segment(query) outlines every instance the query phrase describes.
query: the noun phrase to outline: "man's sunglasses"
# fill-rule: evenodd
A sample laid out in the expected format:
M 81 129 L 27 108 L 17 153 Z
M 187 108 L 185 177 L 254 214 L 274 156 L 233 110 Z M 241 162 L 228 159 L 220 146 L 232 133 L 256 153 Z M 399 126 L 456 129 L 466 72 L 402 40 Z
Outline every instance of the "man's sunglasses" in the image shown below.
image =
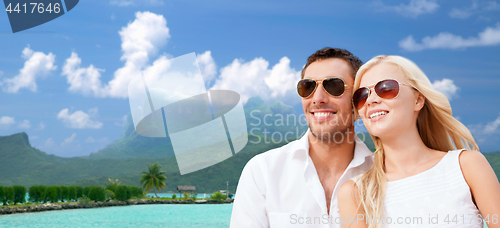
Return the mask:
M 343 95 L 347 86 L 341 78 L 330 77 L 321 80 L 307 79 L 303 79 L 298 82 L 297 87 L 297 91 L 299 95 L 303 98 L 307 98 L 311 96 L 315 91 L 319 83 L 321 83 L 325 91 L 332 96 L 339 97 Z
M 399 82 L 393 79 L 386 79 L 370 85 L 357 89 L 353 95 L 353 104 L 358 110 L 362 108 L 365 104 L 371 92 L 371 87 L 373 87 L 375 92 L 377 96 L 383 99 L 392 99 L 397 97 L 399 93 L 400 89 L 400 85 L 412 86 L 403 83 L 399 83 Z

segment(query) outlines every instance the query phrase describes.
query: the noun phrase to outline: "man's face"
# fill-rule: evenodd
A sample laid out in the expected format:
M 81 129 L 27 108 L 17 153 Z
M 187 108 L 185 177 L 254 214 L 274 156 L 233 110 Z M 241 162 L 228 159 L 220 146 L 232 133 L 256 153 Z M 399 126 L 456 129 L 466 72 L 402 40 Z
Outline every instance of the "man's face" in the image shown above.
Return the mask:
M 330 77 L 335 77 L 343 79 L 347 86 L 343 95 L 339 97 L 333 97 L 324 90 L 322 84 L 318 84 L 314 93 L 307 98 L 302 98 L 303 109 L 310 129 L 312 134 L 317 138 L 324 141 L 329 141 L 334 140 L 338 143 L 341 143 L 334 139 L 341 133 L 347 132 L 349 128 L 353 125 L 353 112 L 351 103 L 352 95 L 352 88 L 354 81 L 352 76 L 354 73 L 352 68 L 347 61 L 339 58 L 330 58 L 314 62 L 307 67 L 303 78 L 318 80 Z

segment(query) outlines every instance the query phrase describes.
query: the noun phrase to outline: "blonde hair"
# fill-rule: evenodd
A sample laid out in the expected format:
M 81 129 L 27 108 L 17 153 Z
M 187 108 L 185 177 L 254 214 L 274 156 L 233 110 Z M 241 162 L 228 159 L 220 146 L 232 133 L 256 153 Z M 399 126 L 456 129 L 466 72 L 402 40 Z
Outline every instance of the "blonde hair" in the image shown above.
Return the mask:
M 448 99 L 442 94 L 435 90 L 426 75 L 411 61 L 405 58 L 398 56 L 391 56 L 381 55 L 373 58 L 364 64 L 359 70 L 356 75 L 353 92 L 359 88 L 361 79 L 368 70 L 377 65 L 383 63 L 392 64 L 398 67 L 411 86 L 412 86 L 425 97 L 425 102 L 423 107 L 419 112 L 416 123 L 419 134 L 425 145 L 429 148 L 441 151 L 447 151 L 462 148 L 466 148 L 470 150 L 479 150 L 479 149 L 470 131 L 452 115 L 452 110 Z M 376 228 L 381 226 L 373 223 L 374 219 L 378 219 L 382 218 L 383 212 L 383 201 L 386 189 L 387 182 L 385 172 L 385 158 L 383 145 L 381 139 L 375 136 L 371 136 L 376 147 L 374 154 L 374 163 L 371 169 L 361 176 L 357 182 L 360 198 L 360 208 L 365 214 L 367 218 L 372 218 L 369 228 Z M 358 115 L 357 108 L 354 108 L 357 117 Z

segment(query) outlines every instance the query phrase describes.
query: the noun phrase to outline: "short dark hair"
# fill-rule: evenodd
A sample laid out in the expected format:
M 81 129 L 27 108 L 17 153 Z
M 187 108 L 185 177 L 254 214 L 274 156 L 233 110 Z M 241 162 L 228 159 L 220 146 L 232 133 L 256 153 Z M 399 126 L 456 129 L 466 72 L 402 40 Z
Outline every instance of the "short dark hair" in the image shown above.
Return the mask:
M 353 77 L 354 77 L 358 70 L 363 64 L 361 60 L 350 52 L 344 49 L 326 47 L 324 48 L 319 50 L 315 52 L 315 53 L 308 57 L 307 62 L 303 69 L 301 73 L 301 78 L 304 78 L 305 71 L 309 65 L 313 63 L 314 62 L 326 59 L 333 58 L 339 58 L 344 60 L 348 62 L 352 67 L 354 73 Z

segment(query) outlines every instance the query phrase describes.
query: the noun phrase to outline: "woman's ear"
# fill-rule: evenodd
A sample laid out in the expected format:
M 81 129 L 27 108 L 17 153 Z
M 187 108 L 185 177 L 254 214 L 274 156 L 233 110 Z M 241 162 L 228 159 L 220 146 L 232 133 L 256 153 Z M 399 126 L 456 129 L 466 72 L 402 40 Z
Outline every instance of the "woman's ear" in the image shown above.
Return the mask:
M 415 105 L 414 108 L 415 106 L 415 111 L 420 111 L 423 107 L 425 103 L 425 98 L 423 94 L 419 92 L 417 92 L 416 95 Z

